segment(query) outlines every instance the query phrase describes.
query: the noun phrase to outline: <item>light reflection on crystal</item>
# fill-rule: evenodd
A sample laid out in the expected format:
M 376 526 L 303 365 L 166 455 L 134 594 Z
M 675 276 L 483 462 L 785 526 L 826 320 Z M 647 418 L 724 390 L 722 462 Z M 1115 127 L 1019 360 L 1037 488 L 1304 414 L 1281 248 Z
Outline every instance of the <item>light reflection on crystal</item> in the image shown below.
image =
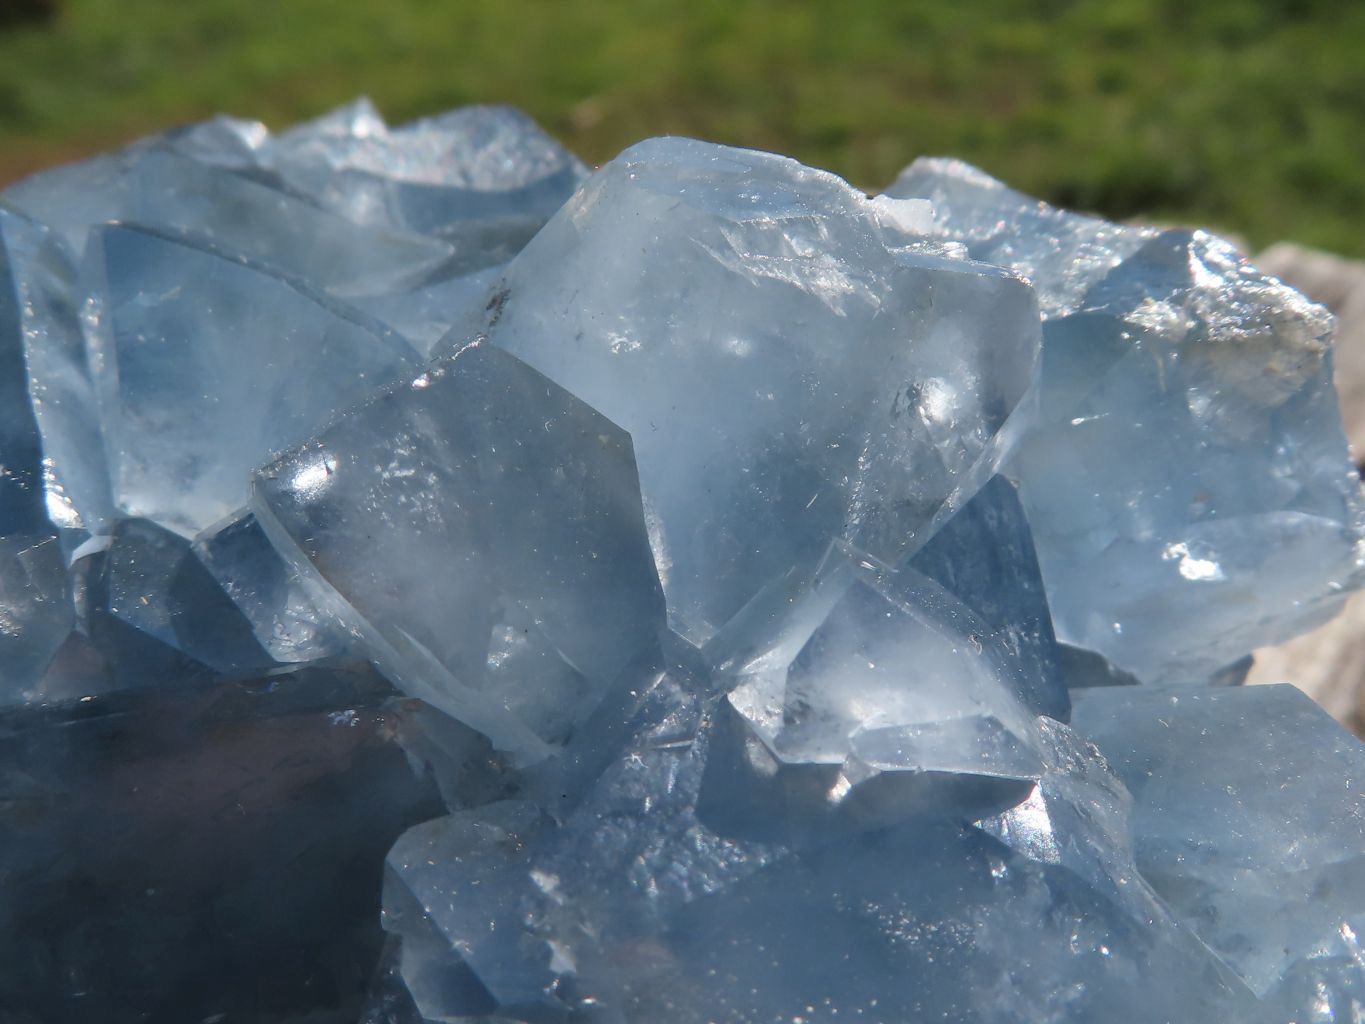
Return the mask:
M 1326 314 L 1206 233 L 1119 226 L 1049 208 L 954 160 L 919 160 L 878 198 L 785 158 L 682 139 L 647 140 L 593 174 L 519 111 L 475 106 L 393 127 L 364 99 L 276 135 L 257 122 L 218 116 L 16 184 L 0 201 L 0 885 L 0 1019 L 49 1024 L 159 1020 L 288 1024 L 767 1024 L 1332 1022 L 1354 1019 L 1365 1002 L 1365 814 L 1357 797 L 1363 748 L 1287 688 L 1237 689 L 1251 644 L 1303 627 L 1361 583 L 1361 499 L 1336 421 Z

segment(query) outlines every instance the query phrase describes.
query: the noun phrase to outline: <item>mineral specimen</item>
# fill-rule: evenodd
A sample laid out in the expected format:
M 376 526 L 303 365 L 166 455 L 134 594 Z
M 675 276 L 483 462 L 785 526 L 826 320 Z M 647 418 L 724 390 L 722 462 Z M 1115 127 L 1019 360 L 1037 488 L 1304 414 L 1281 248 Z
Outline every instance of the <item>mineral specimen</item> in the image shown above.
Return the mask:
M 532 761 L 566 738 L 642 651 L 657 646 L 664 613 L 649 552 L 629 438 L 619 428 L 512 356 L 486 345 L 472 345 L 332 424 L 313 440 L 268 464 L 257 477 L 253 505 L 257 519 L 286 561 L 314 590 L 317 602 L 360 638 L 370 658 L 405 689 L 485 732 L 500 748 Z
M 558 826 L 525 802 L 501 802 L 415 827 L 389 853 L 384 923 L 401 938 L 400 974 L 424 1019 L 611 1019 L 678 1022 L 861 1019 L 883 1021 L 1186 1021 L 1248 1019 L 1255 1000 L 1163 912 L 1137 919 L 1117 896 L 1066 865 L 1010 846 L 951 815 L 923 815 L 911 804 L 900 821 L 869 830 L 827 821 L 821 833 L 799 840 L 738 836 L 730 825 L 747 813 L 753 825 L 801 815 L 803 808 L 760 799 L 729 771 L 714 771 L 722 730 L 706 704 L 674 692 L 634 737 L 579 810 Z M 1056 842 L 1071 844 L 1089 823 L 1065 821 Z M 1042 816 L 1044 838 L 1054 837 Z
M 0 1023 L 655 1024 L 1130 1024 L 1336 1024 L 1365 1014 L 1365 749 L 1290 688 L 1238 689 L 1251 648 L 1312 624 L 1362 581 L 1363 503 L 1335 417 L 1327 315 L 1205 233 L 1118 226 L 1046 207 L 955 161 L 920 160 L 879 198 L 785 158 L 676 138 L 641 142 L 593 174 L 516 110 L 475 106 L 391 128 L 364 99 L 282 133 L 224 116 L 16 183 L 0 201 Z
M 1297 690 L 1282 686 L 1187 691 L 1142 687 L 1087 692 L 1077 703 L 1076 726 L 1099 745 L 1135 798 L 1134 828 L 1138 868 L 1174 910 L 1259 994 L 1266 995 L 1290 1018 L 1302 1010 L 1303 989 L 1324 1006 L 1317 1019 L 1350 1020 L 1364 996 L 1360 936 L 1365 922 L 1365 748 Z
M 1038 354 L 1038 319 L 1032 293 L 1018 278 L 993 267 L 948 257 L 920 234 L 925 204 L 869 200 L 838 179 L 784 158 L 662 138 L 635 145 L 593 177 L 509 265 L 485 318 L 446 339 L 457 348 L 474 330 L 531 364 L 628 431 L 634 441 L 654 553 L 674 629 L 699 646 L 708 641 L 759 591 L 819 558 L 832 539 L 844 540 L 886 562 L 921 540 L 947 501 L 964 501 L 990 474 L 1002 451 L 996 438 L 1033 381 Z
M 971 256 L 1010 267 L 1034 281 L 1044 316 L 1044 352 L 1039 383 L 1041 416 L 1009 469 L 1020 482 L 1060 639 L 1101 653 L 1145 681 L 1199 681 L 1260 645 L 1277 642 L 1328 617 L 1365 568 L 1359 479 L 1348 463 L 1333 390 L 1328 312 L 1250 266 L 1228 243 L 1202 232 L 1126 228 L 1048 208 L 955 161 L 924 160 L 909 167 L 887 194 L 928 199 L 934 206 L 934 236 L 963 242 Z
M 402 338 L 296 283 L 229 255 L 143 228 L 119 225 L 96 228 L 87 247 L 86 262 L 96 308 L 91 311 L 90 356 L 100 398 L 116 499 L 124 514 L 143 516 L 190 536 L 246 503 L 249 472 L 277 451 L 310 437 L 334 413 L 402 375 L 417 362 L 417 355 Z

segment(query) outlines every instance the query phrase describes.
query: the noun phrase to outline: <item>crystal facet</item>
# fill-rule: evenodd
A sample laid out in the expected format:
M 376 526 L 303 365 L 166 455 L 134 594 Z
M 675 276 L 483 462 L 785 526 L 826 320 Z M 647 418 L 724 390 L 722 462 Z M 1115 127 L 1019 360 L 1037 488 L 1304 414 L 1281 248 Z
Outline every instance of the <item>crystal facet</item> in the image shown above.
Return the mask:
M 1365 1007 L 1365 749 L 1289 687 L 1242 688 L 1252 647 L 1310 625 L 1364 581 L 1362 498 L 1336 421 L 1326 314 L 1204 232 L 1121 226 L 1047 207 L 956 161 L 921 159 L 875 199 L 786 158 L 677 138 L 641 142 L 593 174 L 519 111 L 473 106 L 391 128 L 364 98 L 275 135 L 259 122 L 218 116 L 16 184 L 0 195 L 0 1024 L 233 1024 L 911 1024 L 1340 1024 Z
M 301 284 L 182 239 L 129 225 L 97 228 L 91 243 L 87 269 L 102 303 L 93 316 L 92 353 L 105 419 L 117 501 L 124 514 L 149 518 L 190 537 L 246 503 L 249 473 L 274 453 L 308 438 L 334 414 L 402 375 L 416 363 L 416 354 L 400 337 Z
M 964 500 L 990 475 L 1001 429 L 1028 389 L 1038 355 L 1037 316 L 1031 292 L 1014 275 L 947 255 L 917 234 L 922 204 L 870 201 L 833 176 L 780 157 L 674 138 L 639 143 L 598 172 L 507 267 L 501 290 L 477 329 L 592 405 L 632 434 L 653 545 L 674 629 L 698 645 L 707 641 L 758 592 L 840 539 L 892 562 L 954 497 Z
M 733 836 L 712 824 L 704 801 L 715 726 L 703 705 L 672 692 L 603 776 L 586 802 L 559 827 L 522 802 L 497 804 L 418 826 L 391 850 L 385 892 L 385 925 L 402 939 L 399 974 L 425 1019 L 574 1019 L 604 1005 L 630 1021 L 741 1022 L 776 1020 L 1122 1021 L 1251 1019 L 1255 1000 L 1212 957 L 1167 919 L 1137 921 L 1111 894 L 1070 867 L 1019 853 L 980 830 L 938 817 L 917 817 L 871 832 L 834 829 L 798 845 Z
M 1293 290 L 1256 270 L 1226 242 L 1200 231 L 1126 228 L 1048 208 L 955 161 L 927 160 L 911 165 L 889 192 L 894 196 L 927 198 L 934 206 L 934 233 L 965 244 L 972 256 L 1011 267 L 1033 281 L 1045 316 L 1039 419 L 1010 465 L 1028 512 L 1060 639 L 1097 652 L 1145 681 L 1200 682 L 1259 645 L 1278 642 L 1329 617 L 1365 565 L 1365 509 L 1340 427 L 1330 359 L 1331 316 Z
M 639 650 L 656 645 L 663 612 L 644 524 L 629 436 L 580 401 L 518 360 L 487 345 L 474 344 L 334 423 L 313 440 L 264 467 L 257 479 L 252 507 L 267 535 L 314 592 L 315 601 L 358 636 L 378 665 L 405 689 L 487 733 L 499 747 L 531 760 L 550 752 L 605 694 Z
M 1097 743 L 1135 798 L 1134 829 L 1139 869 L 1173 909 L 1257 992 L 1292 1015 L 1304 1009 L 1293 1001 L 1306 976 L 1315 979 L 1326 1003 L 1340 1011 L 1359 998 L 1365 978 L 1358 936 L 1365 928 L 1365 748 L 1295 688 L 1285 685 L 1203 690 L 1130 687 L 1085 692 L 1076 703 L 1076 726 Z

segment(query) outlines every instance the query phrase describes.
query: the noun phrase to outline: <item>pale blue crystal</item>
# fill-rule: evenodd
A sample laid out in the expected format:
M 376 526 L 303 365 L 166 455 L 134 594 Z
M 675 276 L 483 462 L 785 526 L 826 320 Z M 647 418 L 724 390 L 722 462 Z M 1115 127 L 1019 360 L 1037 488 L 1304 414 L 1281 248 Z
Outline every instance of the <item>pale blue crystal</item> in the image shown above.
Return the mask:
M 1098 887 L 1067 863 L 1027 857 L 980 831 L 934 817 L 917 817 L 870 833 L 831 829 L 801 845 L 739 837 L 717 827 L 707 808 L 708 770 L 715 734 L 705 705 L 675 691 L 659 702 L 623 754 L 565 823 L 557 827 L 524 802 L 497 804 L 419 826 L 404 836 L 389 855 L 384 924 L 402 940 L 396 973 L 424 1019 L 514 1020 L 585 1019 L 608 1007 L 618 1020 L 746 1023 L 758 1020 L 981 1021 L 1190 1021 L 1259 1019 L 1254 1000 L 1212 957 L 1164 917 L 1137 919 L 1114 895 L 1107 879 Z M 754 812 L 776 820 L 806 813 L 802 805 L 771 804 Z
M 18 263 L 7 232 L 0 232 L 0 467 L 0 535 L 42 532 L 46 526 L 41 467 L 42 449 L 38 426 L 28 394 L 21 298 L 17 281 L 26 269 Z M 0 210 L 0 217 L 9 215 Z
M 370 102 L 360 101 L 279 135 L 261 147 L 260 160 L 292 187 L 357 222 L 398 228 L 449 239 L 456 247 L 456 264 L 470 271 L 502 262 L 514 255 L 577 188 L 588 170 L 524 114 L 506 106 L 468 106 L 389 129 Z
M 282 662 L 260 639 L 254 626 L 218 579 L 201 560 L 191 546 L 185 544 L 167 593 L 175 637 L 175 646 L 197 661 L 221 675 L 240 675 L 274 668 Z M 341 653 L 340 644 L 338 650 L 318 651 L 318 658 Z
M 976 822 L 977 826 L 1036 863 L 1064 866 L 1110 899 L 1135 920 L 1166 930 L 1172 942 L 1190 947 L 1193 956 L 1207 956 L 1191 932 L 1182 929 L 1138 871 L 1132 833 L 1133 799 L 1095 746 L 1063 724 L 1040 717 L 1038 724 L 1038 746 L 1044 767 L 1037 782 L 1025 799 L 1002 813 Z
M 1003 649 L 1003 656 L 1018 667 L 1013 674 L 1017 696 L 1033 711 L 1065 722 L 1071 713 L 1064 672 L 1029 523 L 1014 487 L 999 475 L 988 482 L 963 508 L 956 512 L 906 564 L 939 583 L 980 619 Z
M 207 529 L 193 543 L 194 555 L 249 623 L 257 642 L 276 661 L 284 664 L 305 662 L 340 655 L 350 646 L 339 628 L 314 605 L 303 583 L 272 546 L 252 513 L 244 510 Z
M 1362 570 L 1362 502 L 1339 423 L 1329 349 L 1332 321 L 1327 312 L 1248 264 L 1229 244 L 1202 232 L 1125 228 L 1051 209 L 953 161 L 920 161 L 907 170 L 890 193 L 934 201 L 936 234 L 965 243 L 972 255 L 1004 264 L 1029 277 L 1038 291 L 1045 318 L 1039 420 L 1011 464 L 1033 529 L 1058 637 L 1097 652 L 1144 681 L 1202 681 L 1256 647 L 1281 641 L 1329 617 Z
M 221 169 L 206 166 L 171 152 L 153 149 L 138 161 L 134 202 L 123 218 L 197 235 L 218 246 L 307 280 L 314 286 L 339 295 L 375 294 L 415 286 L 452 256 L 450 247 L 433 239 L 380 227 L 362 226 L 280 190 Z
M 406 690 L 486 733 L 498 747 L 530 761 L 550 753 L 615 685 L 639 652 L 657 648 L 663 608 L 649 551 L 629 436 L 521 361 L 487 345 L 475 344 L 334 422 L 317 437 L 266 466 L 257 476 L 252 508 L 266 534 L 310 587 L 314 601 L 353 633 L 379 667 Z
M 157 688 L 210 674 L 208 667 L 184 652 L 176 629 L 176 609 L 170 592 L 190 545 L 184 538 L 145 519 L 123 518 L 116 523 L 104 549 L 81 558 L 72 570 L 82 580 L 78 607 L 83 626 L 98 650 L 109 659 L 117 689 Z
M 937 776 L 968 776 L 1007 783 L 1036 779 L 1043 769 L 1032 712 L 1023 703 L 1017 674 L 1022 666 L 974 614 L 933 581 L 909 568 L 851 585 L 811 631 L 791 629 L 777 645 L 752 657 L 743 665 L 727 700 L 765 747 L 774 772 L 778 766 L 827 766 L 833 776 L 825 800 L 831 805 L 857 798 L 859 788 L 884 775 L 879 784 L 903 785 L 916 794 Z M 898 792 L 897 805 L 907 804 L 911 797 Z
M 655 139 L 634 146 L 597 173 L 508 266 L 501 290 L 480 324 L 453 329 L 448 345 L 458 348 L 475 329 L 565 386 L 629 432 L 635 444 L 651 537 L 673 628 L 700 646 L 760 591 L 819 558 L 831 541 L 843 540 L 888 562 L 927 537 L 930 520 L 966 499 L 991 474 L 1002 428 L 1033 380 L 1038 350 L 1036 306 L 1030 289 L 1005 271 L 955 258 L 917 233 L 926 212 L 922 204 L 868 199 L 834 176 L 780 157 L 679 139 Z
M 269 130 L 262 122 L 222 115 L 218 115 L 206 121 L 171 130 L 159 138 L 166 147 L 199 163 L 228 168 L 251 175 L 259 163 L 259 150 L 269 137 Z
M 3 198 L 18 209 L 55 229 L 76 254 L 83 252 L 91 227 L 109 221 L 133 221 L 167 230 L 188 233 L 307 280 L 316 287 L 340 294 L 371 294 L 418 284 L 450 258 L 453 251 L 447 243 L 396 229 L 358 224 L 292 193 L 227 168 L 203 163 L 175 150 L 174 145 L 155 137 L 120 153 L 38 174 L 7 189 Z
M 148 146 L 144 143 L 75 163 L 62 165 L 31 176 L 9 186 L 0 196 L 7 205 L 50 228 L 77 258 L 83 253 L 87 236 L 92 225 L 117 220 L 127 215 L 134 202 L 135 184 L 133 172 L 139 158 Z
M 75 625 L 75 612 L 64 558 L 57 537 L 12 535 L 0 539 L 0 705 L 25 702 L 39 683 L 48 667 Z
M 502 273 L 502 265 L 498 264 L 483 270 L 433 281 L 414 289 L 376 296 L 356 298 L 354 305 L 400 333 L 424 356 L 429 355 L 438 342 L 455 326 L 482 317 L 496 293 L 496 285 Z
M 650 139 L 593 174 L 521 113 L 474 106 L 393 128 L 363 99 L 274 136 L 259 122 L 219 116 L 14 185 L 0 198 L 0 1019 L 218 1021 L 542 1024 L 1153 1024 L 1338 1024 L 1364 1005 L 1365 751 L 1292 691 L 1110 686 L 1144 681 L 1239 683 L 1250 648 L 1317 621 L 1360 582 L 1362 504 L 1335 418 L 1326 315 L 1207 234 L 1112 225 L 1038 204 L 957 161 L 920 160 L 879 198 L 781 157 L 678 139 Z
M 1365 747 L 1292 686 L 1218 689 L 1124 687 L 1088 691 L 1076 696 L 1075 727 L 1095 742 L 1135 797 L 1134 829 L 1139 870 L 1179 916 L 1259 993 L 1293 1020 L 1314 1020 L 1314 1001 L 1343 1009 L 1359 996 L 1365 977 L 1359 937 L 1365 927 Z
M 1082 302 L 1087 289 L 1158 233 L 1150 228 L 1114 224 L 1092 217 L 1057 209 L 1012 189 L 969 164 L 952 158 L 924 157 L 910 164 L 884 194 L 895 198 L 921 198 L 931 203 L 934 235 L 964 245 L 972 258 L 1016 271 L 1033 283 L 1043 316 L 1048 319 L 1074 311 Z
M 23 363 L 10 385 L 27 383 L 27 397 L 6 408 L 10 416 L 19 416 L 30 404 L 41 441 L 41 467 L 46 514 L 52 525 L 77 537 L 107 532 L 113 508 L 103 442 L 80 317 L 81 293 L 77 272 L 64 246 L 43 226 L 0 206 L 0 247 L 7 253 L 17 311 L 17 336 L 1 325 L 5 346 L 16 336 L 22 344 Z M 7 453 L 4 463 L 11 467 L 20 463 Z
M 120 510 L 191 536 L 244 505 L 251 471 L 276 452 L 309 437 L 333 415 L 414 367 L 416 352 L 393 332 L 303 285 L 184 239 L 129 225 L 113 225 L 96 229 L 87 258 L 87 278 L 99 304 L 91 313 L 93 366 L 99 388 L 116 496 Z

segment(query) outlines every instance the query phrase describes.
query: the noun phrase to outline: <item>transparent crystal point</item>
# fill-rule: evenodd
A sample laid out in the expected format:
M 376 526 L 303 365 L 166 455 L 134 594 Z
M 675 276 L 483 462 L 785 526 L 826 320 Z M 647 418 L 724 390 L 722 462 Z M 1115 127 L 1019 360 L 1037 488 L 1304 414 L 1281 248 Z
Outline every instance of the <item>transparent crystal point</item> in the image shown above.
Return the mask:
M 869 200 L 838 178 L 780 157 L 682 139 L 654 139 L 635 145 L 598 172 L 511 263 L 479 331 L 585 400 L 632 434 L 653 545 L 674 629 L 700 646 L 760 591 L 841 539 L 888 562 L 912 545 L 953 495 L 962 503 L 991 474 L 1002 428 L 1033 382 L 1038 349 L 1036 306 L 1029 288 L 1005 271 L 945 255 L 944 248 L 916 233 L 925 212 L 921 203 Z M 465 343 L 468 332 L 446 339 L 448 348 Z
M 1017 780 L 1034 779 L 1042 769 L 1031 711 L 1022 703 L 1013 678 L 1016 666 L 980 620 L 933 581 L 908 568 L 886 577 L 852 584 L 786 665 L 778 652 L 748 666 L 727 699 L 781 762 L 843 766 L 847 786 L 884 772 L 937 773 Z
M 1143 681 L 1204 681 L 1260 645 L 1287 639 L 1332 615 L 1345 591 L 1361 583 L 1363 516 L 1360 489 L 1341 431 L 1331 370 L 1331 318 L 1324 309 L 1252 266 L 1229 243 L 1203 232 L 1126 227 L 1058 210 L 1016 192 L 961 162 L 933 159 L 910 165 L 888 194 L 927 199 L 933 204 L 935 236 L 964 244 L 974 257 L 1007 266 L 1029 278 L 1037 291 L 1045 320 L 1038 421 L 1009 466 L 1029 515 L 1059 639 L 1095 651 Z
M 886 1024 L 925 1019 L 963 1022 L 1045 1020 L 1057 1022 L 1259 1020 L 1255 999 L 1205 950 L 1162 918 L 1139 918 L 1117 899 L 1107 878 L 1098 886 L 1063 862 L 1038 860 L 978 830 L 935 816 L 915 816 L 896 826 L 863 832 L 827 827 L 796 843 L 740 837 L 717 828 L 705 805 L 706 778 L 717 734 L 706 702 L 663 686 L 658 705 L 579 808 L 558 826 L 524 804 L 500 804 L 421 826 L 401 839 L 388 863 L 385 926 L 401 938 L 399 974 L 420 1013 L 428 1019 L 521 1020 L 590 1018 L 605 1006 L 622 1020 L 747 1023 L 757 1020 L 859 1019 Z M 772 803 L 753 812 L 772 818 L 805 814 L 808 805 Z M 770 829 L 799 836 L 801 828 Z
M 629 436 L 516 358 L 482 344 L 442 361 L 338 420 L 312 440 L 267 465 L 257 476 L 251 508 L 269 538 L 311 588 L 316 603 L 357 635 L 373 660 L 401 686 L 487 734 L 497 746 L 527 760 L 542 757 L 564 742 L 641 651 L 657 647 L 663 608 L 648 546 Z
M 300 283 L 188 240 L 130 224 L 97 228 L 87 257 L 86 278 L 97 305 L 91 310 L 92 352 L 118 506 L 126 514 L 148 518 L 189 537 L 244 505 L 251 471 L 273 454 L 308 437 L 336 413 L 406 373 L 416 362 L 416 353 L 399 336 Z
M 81 535 L 106 534 L 114 511 L 102 434 L 80 314 L 82 294 L 77 270 L 64 246 L 47 228 L 0 205 L 0 238 L 8 255 L 17 307 L 17 327 L 22 344 L 23 370 L 11 383 L 27 382 L 27 402 L 10 407 L 10 415 L 19 415 L 24 404 L 30 404 L 40 439 L 42 476 L 46 516 L 55 528 Z

